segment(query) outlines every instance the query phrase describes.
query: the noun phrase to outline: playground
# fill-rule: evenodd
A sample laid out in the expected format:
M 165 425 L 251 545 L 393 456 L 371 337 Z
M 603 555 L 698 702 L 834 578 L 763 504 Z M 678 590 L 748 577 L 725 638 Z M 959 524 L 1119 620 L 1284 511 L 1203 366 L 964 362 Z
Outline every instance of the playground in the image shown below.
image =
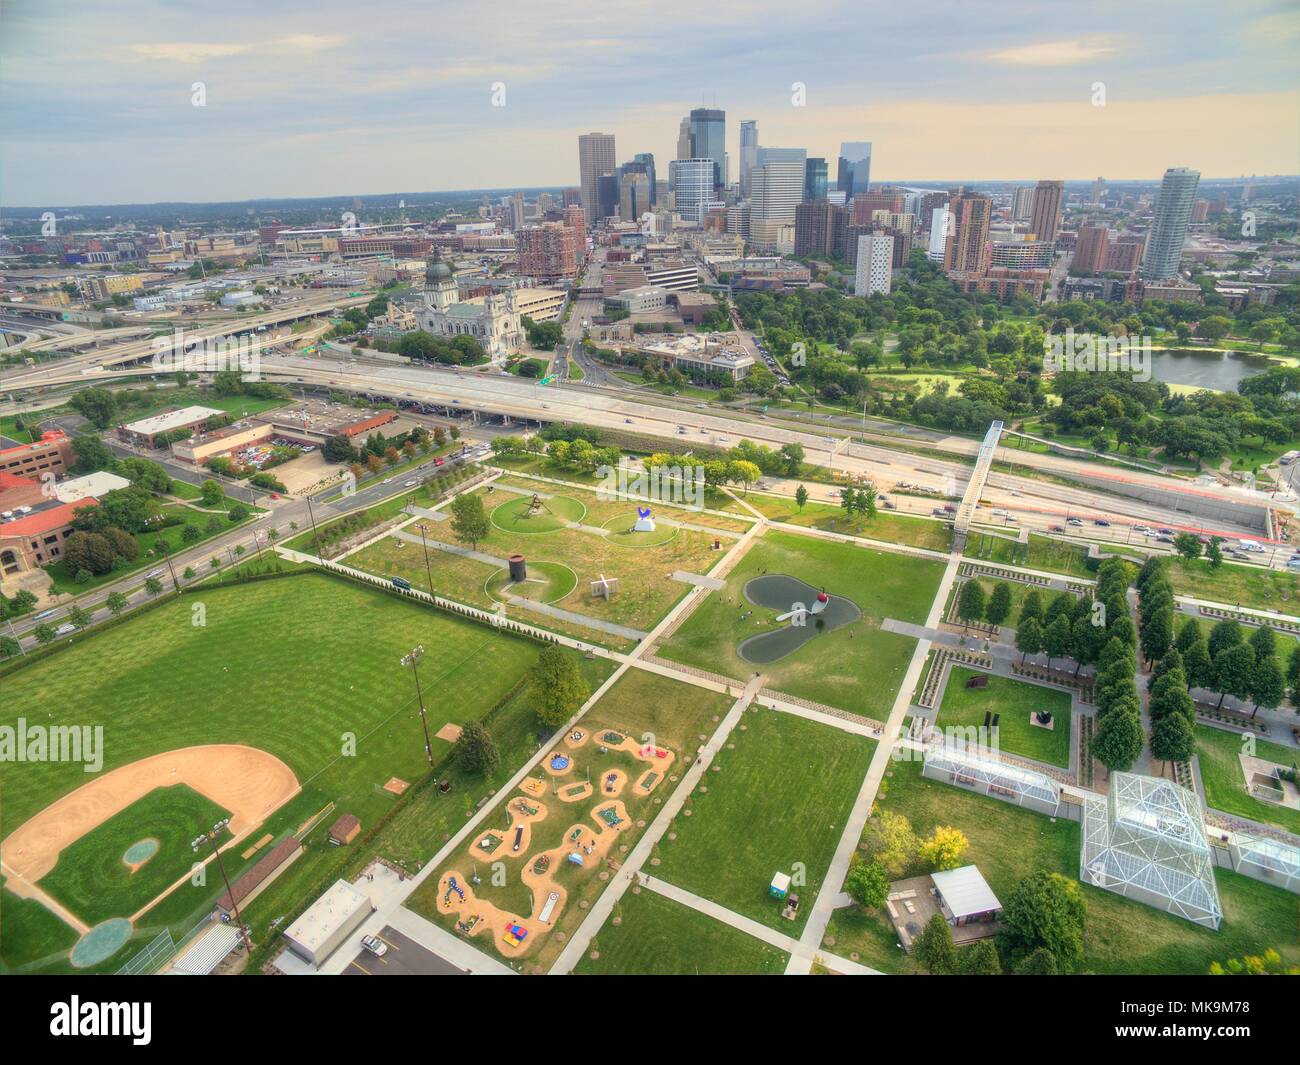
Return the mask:
M 942 563 L 925 558 L 878 551 L 771 529 L 757 539 L 727 577 L 723 588 L 709 594 L 657 652 L 664 658 L 738 679 L 752 676 L 760 662 L 769 688 L 882 720 L 887 717 L 915 646 L 913 638 L 881 629 L 884 618 L 923 624 L 943 571 Z M 799 601 L 808 609 L 803 628 L 778 619 Z M 812 610 L 824 590 L 829 600 L 821 619 L 834 621 L 819 628 Z M 861 684 L 863 663 L 870 662 L 872 684 Z M 748 641 L 767 635 L 767 641 Z

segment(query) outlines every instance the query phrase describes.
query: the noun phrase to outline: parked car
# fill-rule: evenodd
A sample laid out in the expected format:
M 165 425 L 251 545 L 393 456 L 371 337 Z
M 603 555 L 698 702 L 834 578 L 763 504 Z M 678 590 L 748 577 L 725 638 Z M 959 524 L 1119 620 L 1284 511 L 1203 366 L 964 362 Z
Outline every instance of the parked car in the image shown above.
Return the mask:
M 361 942 L 362 947 L 369 953 L 376 957 L 382 957 L 387 953 L 388 945 L 376 935 L 365 935 Z

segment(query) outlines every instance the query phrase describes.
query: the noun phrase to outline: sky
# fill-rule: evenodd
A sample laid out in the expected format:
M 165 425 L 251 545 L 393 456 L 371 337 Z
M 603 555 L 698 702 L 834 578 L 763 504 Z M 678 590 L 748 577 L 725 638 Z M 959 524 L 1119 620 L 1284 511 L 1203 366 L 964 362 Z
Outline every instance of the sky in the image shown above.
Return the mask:
M 681 0 L 422 2 L 415 0 L 204 0 L 0 0 L 0 204 L 29 207 L 571 185 L 578 183 L 577 136 L 590 131 L 615 133 L 618 162 L 652 151 L 665 178 L 682 115 L 701 104 L 725 109 L 733 181 L 737 173 L 739 122 L 755 118 L 763 145 L 799 147 L 829 159 L 832 179 L 840 140 L 873 141 L 872 180 L 1156 180 L 1168 166 L 1193 166 L 1207 178 L 1300 173 L 1300 5 L 1294 0 L 1077 0 L 845 0 L 747 0 L 739 5 Z

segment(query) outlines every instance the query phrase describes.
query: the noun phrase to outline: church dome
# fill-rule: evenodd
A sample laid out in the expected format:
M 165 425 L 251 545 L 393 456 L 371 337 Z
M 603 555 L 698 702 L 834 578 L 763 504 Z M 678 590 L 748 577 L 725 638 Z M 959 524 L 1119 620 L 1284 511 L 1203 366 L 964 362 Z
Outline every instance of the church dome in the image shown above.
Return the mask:
M 443 260 L 438 259 L 429 262 L 426 269 L 426 281 L 432 282 L 452 277 L 451 271 L 448 265 Z

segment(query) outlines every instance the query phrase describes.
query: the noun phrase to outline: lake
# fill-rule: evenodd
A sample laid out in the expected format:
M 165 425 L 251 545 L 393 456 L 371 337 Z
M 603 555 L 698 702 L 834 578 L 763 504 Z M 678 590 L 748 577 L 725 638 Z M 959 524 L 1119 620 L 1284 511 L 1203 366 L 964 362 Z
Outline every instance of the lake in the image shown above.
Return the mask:
M 1236 390 L 1240 381 L 1265 371 L 1271 363 L 1267 356 L 1220 353 L 1181 349 L 1173 350 L 1152 349 L 1152 377 L 1171 385 L 1180 385 L 1231 392 Z

